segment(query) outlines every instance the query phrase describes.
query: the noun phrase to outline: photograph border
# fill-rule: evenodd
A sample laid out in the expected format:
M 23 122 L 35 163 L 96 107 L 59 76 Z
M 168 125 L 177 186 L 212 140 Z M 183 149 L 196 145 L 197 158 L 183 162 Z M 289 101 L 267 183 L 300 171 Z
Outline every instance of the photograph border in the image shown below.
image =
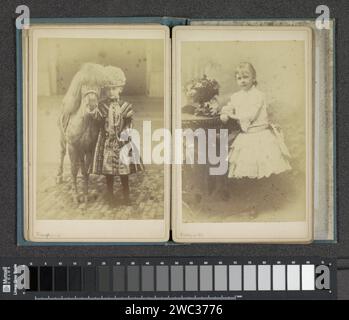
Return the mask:
M 247 30 L 270 31 L 274 30 L 293 31 L 297 30 L 306 32 L 308 38 L 305 42 L 307 59 L 311 61 L 310 65 L 305 71 L 307 90 L 306 98 L 309 110 L 305 110 L 306 116 L 306 133 L 307 145 L 306 152 L 307 156 L 306 185 L 307 198 L 306 203 L 306 216 L 305 223 L 301 223 L 288 222 L 283 223 L 275 222 L 275 227 L 279 228 L 281 224 L 287 224 L 290 228 L 293 224 L 294 230 L 303 227 L 305 237 L 276 238 L 272 238 L 265 236 L 259 238 L 250 234 L 245 238 L 228 237 L 223 235 L 234 234 L 233 225 L 246 228 L 248 231 L 248 225 L 254 226 L 253 230 L 255 233 L 257 224 L 260 231 L 266 228 L 270 228 L 274 222 L 256 223 L 258 222 L 206 223 L 183 223 L 181 209 L 182 209 L 181 192 L 181 172 L 180 165 L 173 166 L 172 173 L 173 178 L 172 211 L 176 213 L 173 218 L 172 222 L 173 236 L 174 241 L 182 242 L 219 243 L 217 242 L 228 243 L 310 243 L 314 240 L 313 236 L 314 232 L 313 219 L 313 192 L 314 184 L 313 180 L 314 160 L 313 150 L 314 146 L 314 125 L 313 127 L 314 115 L 314 59 L 313 30 L 307 26 L 268 26 L 258 25 L 254 26 L 224 25 L 197 25 L 184 27 L 180 26 L 174 27 L 172 33 L 173 37 L 172 52 L 173 57 L 172 64 L 172 104 L 173 114 L 172 123 L 173 129 L 181 128 L 181 107 L 178 103 L 178 100 L 181 95 L 181 86 L 177 84 L 182 81 L 178 79 L 180 72 L 180 55 L 180 50 L 179 45 L 182 40 L 178 39 L 178 33 L 181 30 L 188 32 L 188 30 L 207 32 L 211 30 Z M 221 41 L 216 39 L 210 40 L 204 37 L 204 40 L 195 38 L 193 41 Z M 190 35 L 187 33 L 185 37 L 185 41 L 189 41 Z M 224 39 L 230 38 L 232 42 L 233 37 L 226 36 Z M 210 232 L 211 236 L 207 236 L 207 232 Z M 182 230 L 185 225 L 187 226 L 184 231 Z M 177 83 L 173 80 L 177 78 Z
M 321 29 L 317 25 L 317 20 L 310 18 L 282 18 L 241 18 L 233 19 L 197 18 L 189 20 L 191 25 L 208 26 L 254 26 L 258 25 L 271 26 L 306 26 L 311 28 L 313 32 L 314 64 L 314 70 L 313 74 L 316 79 L 314 86 L 314 114 L 315 118 L 314 125 L 314 151 L 317 155 L 314 160 L 318 164 L 314 166 L 314 181 L 316 186 L 316 181 L 323 181 L 322 186 L 317 185 L 314 189 L 314 243 L 338 243 L 338 239 L 337 178 L 336 174 L 337 170 L 337 131 L 336 122 L 337 106 L 336 101 L 337 97 L 336 86 L 336 56 L 337 52 L 336 45 L 336 19 L 332 17 L 329 18 L 327 27 Z M 315 130 L 322 124 L 321 128 L 326 129 L 319 131 Z M 321 203 L 316 202 L 321 198 Z
M 28 92 L 25 79 L 29 75 L 25 74 L 27 67 L 31 67 L 27 60 L 29 52 L 25 52 L 27 44 L 25 34 L 26 30 L 17 30 L 16 36 L 17 54 L 17 162 L 18 166 L 17 177 L 17 243 L 21 245 L 36 245 L 41 243 L 57 245 L 68 244 L 80 244 L 84 245 L 93 243 L 100 244 L 113 244 L 118 243 L 122 244 L 149 243 L 159 244 L 168 241 L 170 224 L 170 192 L 165 190 L 164 199 L 164 218 L 158 221 L 164 226 L 165 234 L 161 238 L 155 237 L 147 239 L 141 238 L 137 238 L 133 241 L 131 237 L 121 238 L 114 241 L 100 239 L 82 240 L 81 238 L 77 239 L 48 239 L 44 238 L 36 240 L 28 240 L 28 231 L 25 227 L 29 225 L 28 217 L 26 214 L 26 201 L 27 177 L 26 172 L 27 170 L 24 157 L 27 153 L 27 143 L 24 144 L 25 139 L 26 121 L 26 109 Z M 168 27 L 160 23 L 153 23 L 158 18 L 141 18 L 139 24 L 121 23 L 115 23 L 115 19 L 109 20 L 112 25 L 104 23 L 104 19 L 98 19 L 101 24 L 94 24 L 96 19 L 80 19 L 79 23 L 71 23 L 73 19 L 62 19 L 61 24 L 56 24 L 55 19 L 48 19 L 43 23 L 42 21 L 33 23 L 33 27 L 46 28 L 83 28 L 87 27 L 122 29 L 151 29 L 162 30 L 165 32 L 164 43 L 164 100 L 165 107 L 164 114 L 164 127 L 170 129 L 171 125 L 170 86 L 170 77 L 171 73 L 170 66 L 170 31 Z M 171 185 L 171 173 L 169 165 L 164 165 L 164 183 Z M 156 221 L 154 220 L 134 220 L 139 222 Z M 133 220 L 119 220 L 127 223 Z

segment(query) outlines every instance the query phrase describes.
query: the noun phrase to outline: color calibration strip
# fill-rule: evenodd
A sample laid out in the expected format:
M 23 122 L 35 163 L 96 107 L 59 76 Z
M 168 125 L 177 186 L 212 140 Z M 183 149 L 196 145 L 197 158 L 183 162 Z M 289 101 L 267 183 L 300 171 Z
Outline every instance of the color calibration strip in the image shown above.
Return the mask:
M 321 261 L 317 262 L 308 261 L 298 262 L 294 260 L 286 262 L 280 261 L 272 263 L 265 260 L 258 263 L 253 261 L 240 262 L 236 260 L 213 260 L 207 259 L 197 260 L 184 258 L 176 260 L 147 259 L 134 261 L 129 260 L 95 261 L 79 261 L 53 262 L 45 261 L 44 264 L 32 262 L 23 265 L 27 267 L 29 272 L 29 281 L 25 290 L 26 294 L 41 294 L 52 295 L 65 293 L 77 295 L 81 294 L 108 295 L 117 297 L 154 296 L 173 297 L 177 296 L 190 297 L 198 296 L 207 297 L 230 297 L 241 298 L 250 294 L 282 294 L 316 292 L 332 294 L 331 277 L 332 262 Z M 328 269 L 327 279 L 323 271 Z M 316 271 L 320 266 L 321 272 Z M 319 276 L 324 277 L 318 281 Z

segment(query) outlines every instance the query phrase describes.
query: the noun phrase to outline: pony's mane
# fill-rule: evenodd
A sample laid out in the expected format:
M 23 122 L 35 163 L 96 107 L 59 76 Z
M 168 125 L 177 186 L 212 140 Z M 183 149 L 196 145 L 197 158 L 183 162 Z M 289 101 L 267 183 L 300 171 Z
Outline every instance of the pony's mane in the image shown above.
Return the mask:
M 83 86 L 96 87 L 100 88 L 104 86 L 107 80 L 104 70 L 104 67 L 98 64 L 90 63 L 85 63 L 82 67 L 75 75 L 72 80 L 68 89 L 64 97 L 62 102 L 63 112 L 66 114 L 74 114 L 79 109 L 81 102 L 81 90 Z

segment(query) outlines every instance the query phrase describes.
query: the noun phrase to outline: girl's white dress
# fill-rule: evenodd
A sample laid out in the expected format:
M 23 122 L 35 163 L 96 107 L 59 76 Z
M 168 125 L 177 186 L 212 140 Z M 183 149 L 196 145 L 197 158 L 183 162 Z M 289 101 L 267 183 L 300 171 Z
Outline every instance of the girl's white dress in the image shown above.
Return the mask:
M 246 91 L 242 90 L 233 94 L 228 105 L 222 108 L 221 113 L 229 116 L 239 121 L 241 128 L 241 133 L 239 133 L 231 145 L 228 158 L 229 164 L 228 178 L 255 178 L 260 179 L 264 177 L 268 177 L 272 174 L 278 174 L 291 169 L 289 161 L 290 155 L 288 150 L 285 144 L 281 130 L 276 126 L 270 123 L 268 117 L 265 95 L 254 86 L 250 90 Z

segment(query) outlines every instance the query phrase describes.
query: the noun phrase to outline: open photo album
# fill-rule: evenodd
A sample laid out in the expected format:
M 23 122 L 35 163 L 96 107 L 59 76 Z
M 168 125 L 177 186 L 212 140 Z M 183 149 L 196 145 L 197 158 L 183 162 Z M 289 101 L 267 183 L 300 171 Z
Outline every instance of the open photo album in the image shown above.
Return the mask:
M 34 23 L 22 30 L 19 39 L 18 102 L 18 198 L 19 232 L 26 243 L 159 243 L 171 240 L 180 243 L 310 243 L 315 240 L 335 240 L 333 193 L 333 94 L 332 87 L 333 37 L 330 31 L 317 30 L 313 21 L 286 21 L 274 23 L 258 21 L 193 21 L 188 25 L 170 27 L 159 24 Z

